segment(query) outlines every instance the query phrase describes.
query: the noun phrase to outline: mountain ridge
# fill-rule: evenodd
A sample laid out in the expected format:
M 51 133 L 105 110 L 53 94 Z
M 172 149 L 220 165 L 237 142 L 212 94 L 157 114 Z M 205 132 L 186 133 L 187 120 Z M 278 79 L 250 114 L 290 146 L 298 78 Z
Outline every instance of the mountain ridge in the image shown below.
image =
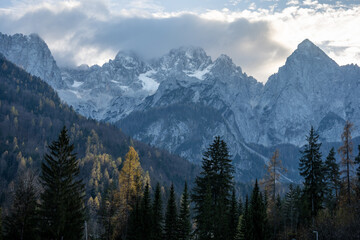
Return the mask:
M 317 129 L 325 142 L 333 142 L 340 141 L 341 125 L 345 120 L 349 120 L 360 126 L 360 100 L 356 93 L 360 90 L 360 68 L 356 65 L 340 66 L 307 38 L 298 45 L 297 49 L 288 57 L 285 64 L 263 84 L 242 71 L 241 67 L 235 65 L 229 56 L 222 55 L 213 61 L 201 47 L 182 47 L 171 50 L 160 58 L 146 61 L 133 52 L 120 51 L 114 59 L 100 66 L 84 66 L 75 69 L 61 68 L 62 80 L 66 86 L 57 90 L 60 97 L 82 115 L 102 121 L 113 123 L 135 138 L 171 151 L 197 164 L 201 159 L 201 154 L 214 135 L 222 135 L 228 144 L 233 155 L 239 177 L 243 178 L 259 176 L 264 172 L 258 168 L 270 155 L 267 149 L 292 143 L 297 149 L 305 143 L 306 130 L 312 125 Z M 289 175 L 296 179 L 296 169 L 293 165 L 294 159 L 286 160 L 294 170 Z M 360 129 L 354 129 L 353 136 L 360 136 Z M 249 175 L 245 170 L 252 172 Z

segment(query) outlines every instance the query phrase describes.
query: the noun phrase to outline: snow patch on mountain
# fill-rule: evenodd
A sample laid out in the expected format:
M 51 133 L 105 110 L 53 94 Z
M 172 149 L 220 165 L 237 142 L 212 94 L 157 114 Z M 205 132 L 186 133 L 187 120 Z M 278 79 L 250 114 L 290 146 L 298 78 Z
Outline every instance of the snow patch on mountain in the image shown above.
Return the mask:
M 139 80 L 142 81 L 143 85 L 143 90 L 148 91 L 149 93 L 149 95 L 153 95 L 157 90 L 159 86 L 159 84 L 155 79 L 151 78 L 152 75 L 156 73 L 156 71 L 154 70 L 150 70 L 150 71 L 140 74 L 138 77 Z

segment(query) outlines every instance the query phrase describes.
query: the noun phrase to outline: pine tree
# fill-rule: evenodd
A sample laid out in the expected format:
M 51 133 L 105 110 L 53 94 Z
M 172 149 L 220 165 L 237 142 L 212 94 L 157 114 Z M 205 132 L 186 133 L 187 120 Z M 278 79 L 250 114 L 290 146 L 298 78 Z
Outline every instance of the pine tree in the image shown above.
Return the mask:
M 142 238 L 143 239 L 147 239 L 150 235 L 151 237 L 152 225 L 152 214 L 151 207 L 150 190 L 149 183 L 146 183 L 143 196 L 141 203 L 141 207 L 140 212 L 141 210 L 141 222 L 136 224 L 141 224 L 140 230 Z
M 177 210 L 175 197 L 175 193 L 173 184 L 172 184 L 170 189 L 170 193 L 167 205 L 166 213 L 165 218 L 165 226 L 164 231 L 165 239 L 178 240 L 178 231 L 177 233 L 178 221 Z
M 119 183 L 120 189 L 119 196 L 121 201 L 125 208 L 125 215 L 128 215 L 128 213 L 131 209 L 131 207 L 138 199 L 142 195 L 143 187 L 143 171 L 141 167 L 138 154 L 133 147 L 130 147 L 128 153 L 126 154 L 124 163 L 119 175 Z
M 344 180 L 346 187 L 347 201 L 349 205 L 351 202 L 351 178 L 352 168 L 354 164 L 353 160 L 352 159 L 352 152 L 353 148 L 352 141 L 351 132 L 353 125 L 350 121 L 346 121 L 344 128 L 344 130 L 341 136 L 343 143 L 343 144 L 338 150 L 338 151 L 341 156 L 341 163 L 345 169 L 342 173 L 345 175 Z
M 3 236 L 2 225 L 2 210 L 0 206 L 0 240 L 3 240 Z
M 273 227 L 273 231 L 274 237 L 275 237 L 279 219 L 279 213 L 276 208 L 276 203 L 277 185 L 279 185 L 279 179 L 282 173 L 286 172 L 286 170 L 282 165 L 281 161 L 279 158 L 279 151 L 276 149 L 267 167 L 267 173 L 265 177 L 265 184 L 266 196 L 270 195 L 267 202 L 268 212 L 271 218 L 270 219 L 274 228 Z
M 244 209 L 244 208 L 241 198 L 239 198 L 238 205 L 238 213 L 239 217 L 241 215 L 243 215 Z
M 236 240 L 246 240 L 245 236 L 244 235 L 243 224 L 244 226 L 243 215 L 240 215 L 238 220 L 238 224 L 236 229 L 236 233 L 233 239 Z
M 153 240 L 162 240 L 163 238 L 163 214 L 162 205 L 161 192 L 160 185 L 158 182 L 155 189 L 155 193 L 153 202 L 152 206 L 153 218 L 152 222 L 153 226 L 151 238 Z
M 303 154 L 300 160 L 299 168 L 300 174 L 304 179 L 303 186 L 304 184 L 304 191 L 305 197 L 310 204 L 311 208 L 310 210 L 313 224 L 314 224 L 314 219 L 319 211 L 322 207 L 324 193 L 325 189 L 324 176 L 324 167 L 322 162 L 320 149 L 321 145 L 318 141 L 319 136 L 315 131 L 313 127 L 311 127 L 310 134 L 306 138 L 308 143 L 304 146 L 304 150 L 300 152 Z
M 202 171 L 195 181 L 195 186 L 193 190 L 192 199 L 195 204 L 195 219 L 197 224 L 197 228 L 196 232 L 201 240 L 210 238 L 223 239 L 228 239 L 229 231 L 229 227 L 227 215 L 230 205 L 231 190 L 233 186 L 233 167 L 231 163 L 230 157 L 226 143 L 217 136 L 214 141 L 203 155 L 202 167 Z M 210 219 L 205 219 L 205 215 L 208 218 L 210 214 L 206 212 L 209 207 L 212 211 Z M 210 194 L 208 194 L 208 188 L 210 188 Z M 205 199 L 210 196 L 211 199 Z M 211 204 L 208 207 L 207 204 Z
M 118 235 L 126 235 L 127 233 L 128 219 L 133 207 L 137 204 L 140 204 L 140 199 L 143 193 L 144 179 L 143 169 L 141 167 L 139 158 L 138 154 L 133 147 L 130 147 L 128 153 L 126 154 L 124 163 L 119 175 L 119 190 L 115 197 L 118 206 L 117 217 L 117 223 Z
M 239 212 L 238 214 L 239 208 L 237 203 L 235 190 L 233 187 L 229 211 L 228 216 L 229 214 L 229 239 L 234 239 L 237 231 L 239 218 Z
M 49 147 L 51 153 L 44 156 L 44 161 L 41 166 L 42 170 L 40 180 L 44 190 L 40 197 L 41 201 L 40 210 L 40 215 L 42 223 L 41 227 L 43 238 L 48 239 L 81 239 L 83 235 L 84 217 L 84 203 L 83 199 L 84 193 L 84 186 L 79 178 L 79 168 L 75 153 L 73 153 L 74 145 L 69 143 L 69 138 L 65 126 L 61 132 L 57 141 L 54 141 Z
M 250 219 L 249 226 L 250 224 L 249 234 L 249 238 L 255 240 L 263 240 L 267 239 L 267 233 L 268 229 L 267 222 L 266 209 L 265 204 L 264 204 L 262 195 L 259 189 L 257 180 L 256 180 L 253 191 L 251 196 L 250 205 L 250 212 L 249 210 Z
M 294 188 L 293 184 L 290 184 L 284 200 L 283 207 L 284 220 L 285 230 L 288 234 L 290 236 L 294 236 L 296 232 L 299 221 L 300 211 L 300 199 L 301 191 L 299 187 L 295 188 Z M 288 233 L 289 231 L 289 227 L 290 229 L 290 233 Z
M 107 189 L 100 205 L 99 215 L 99 219 L 101 226 L 102 224 L 103 231 L 101 237 L 105 240 L 111 240 L 115 239 L 116 231 L 116 224 L 117 226 L 115 215 L 116 217 L 116 212 L 118 207 L 116 203 L 115 196 L 115 191 L 116 191 L 114 186 L 110 185 L 108 189 Z
M 339 166 L 336 162 L 335 155 L 335 151 L 332 147 L 326 159 L 325 164 L 325 176 L 327 188 L 327 195 L 326 200 L 328 203 L 328 207 L 333 210 L 334 210 L 338 197 L 338 193 L 340 186 L 341 181 L 340 180 L 340 175 Z
M 31 174 L 25 177 L 21 177 L 16 183 L 12 204 L 10 211 L 10 215 L 6 217 L 4 221 L 5 235 L 4 239 L 39 239 L 39 235 L 37 223 L 38 223 L 37 202 L 37 191 L 35 185 L 35 181 L 34 176 Z
M 136 199 L 129 214 L 128 221 L 128 228 L 126 234 L 126 238 L 124 239 L 131 240 L 144 240 L 142 239 L 141 224 L 141 217 L 140 202 L 140 198 Z M 115 239 L 121 239 L 118 235 Z
M 355 163 L 359 165 L 358 166 L 356 170 L 357 180 L 357 190 L 359 198 L 360 200 L 360 145 L 358 145 L 358 155 L 355 159 Z
M 187 183 L 185 182 L 184 190 L 182 196 L 180 206 L 179 216 L 178 223 L 178 239 L 181 240 L 189 240 L 190 238 L 191 231 L 190 212 L 190 204 L 188 190 Z

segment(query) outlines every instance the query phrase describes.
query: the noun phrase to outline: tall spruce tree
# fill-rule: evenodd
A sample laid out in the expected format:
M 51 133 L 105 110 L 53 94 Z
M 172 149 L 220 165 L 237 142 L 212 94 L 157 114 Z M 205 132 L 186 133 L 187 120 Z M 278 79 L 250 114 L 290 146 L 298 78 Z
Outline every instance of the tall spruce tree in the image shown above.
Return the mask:
M 293 186 L 293 184 L 289 184 L 289 189 L 286 194 L 285 197 L 283 210 L 284 214 L 285 226 L 286 229 L 289 228 L 291 233 L 295 232 L 295 231 L 297 227 L 299 214 L 298 203 L 299 193 L 297 193 Z
M 35 239 L 39 239 L 38 224 L 37 202 L 38 192 L 36 189 L 34 175 L 30 174 L 26 174 L 26 175 L 17 180 L 16 183 L 14 195 L 12 201 L 12 205 L 10 209 L 10 215 L 6 217 L 4 222 L 5 232 L 5 238 L 10 240 L 15 239 L 30 240 Z
M 239 217 L 237 229 L 236 234 L 234 239 L 237 240 L 245 240 L 250 239 L 250 220 L 249 211 L 248 196 L 246 196 L 245 204 L 243 208 Z
M 43 192 L 40 197 L 41 201 L 40 209 L 41 225 L 42 235 L 44 239 L 81 239 L 83 235 L 84 221 L 84 186 L 81 179 L 79 179 L 79 168 L 75 153 L 73 153 L 74 145 L 70 143 L 66 128 L 64 127 L 61 131 L 57 141 L 54 141 L 49 147 L 51 153 L 45 154 L 41 169 L 40 181 L 43 187 Z
M 312 126 L 310 131 L 309 136 L 306 137 L 307 143 L 304 147 L 303 151 L 301 151 L 302 156 L 300 159 L 299 169 L 301 177 L 304 177 L 304 183 L 303 181 L 305 198 L 309 203 L 312 209 L 309 209 L 313 224 L 314 224 L 314 220 L 318 212 L 322 207 L 324 193 L 325 189 L 324 174 L 324 166 L 321 157 L 320 146 L 321 148 L 321 143 L 318 142 L 319 135 L 315 131 Z
M 354 163 L 352 159 L 352 154 L 353 146 L 352 141 L 351 132 L 353 125 L 350 121 L 346 121 L 343 132 L 341 136 L 343 143 L 343 144 L 338 150 L 338 151 L 341 156 L 341 163 L 345 169 L 342 173 L 342 174 L 346 176 L 343 177 L 346 187 L 346 191 L 347 201 L 349 205 L 351 202 L 351 177 Z
M 332 210 L 334 210 L 336 203 L 338 199 L 340 184 L 341 184 L 339 166 L 336 162 L 335 153 L 334 147 L 333 149 L 332 147 L 326 159 L 325 164 L 325 181 L 327 186 L 326 187 L 327 193 L 326 200 L 328 207 Z
M 355 159 L 355 163 L 359 166 L 356 168 L 357 182 L 357 193 L 359 197 L 360 200 L 360 145 L 358 145 L 358 155 Z
M 128 222 L 128 226 L 125 239 L 130 240 L 142 240 L 142 234 L 141 229 L 142 231 L 141 223 L 142 219 L 141 218 L 141 213 L 140 198 L 137 198 L 133 204 L 133 205 L 130 212 L 129 213 Z M 122 239 L 119 235 L 114 238 L 115 239 Z
M 0 240 L 3 240 L 3 236 L 2 223 L 2 210 L 0 206 Z
M 151 236 L 152 228 L 152 214 L 151 207 L 150 190 L 149 183 L 146 183 L 143 196 L 141 203 L 141 207 L 140 212 L 141 210 L 141 222 L 136 224 L 141 224 L 141 228 L 140 230 L 142 237 L 142 239 L 146 239 L 150 237 Z
M 238 204 L 236 199 L 236 195 L 235 188 L 233 188 L 232 193 L 230 205 L 228 214 L 229 218 L 229 239 L 234 239 L 237 231 L 239 218 L 239 209 Z
M 178 238 L 178 219 L 176 203 L 174 187 L 172 183 L 170 190 L 169 198 L 168 200 L 165 218 L 165 227 L 164 229 L 165 239 L 177 240 Z
M 152 206 L 152 211 L 153 213 L 152 218 L 152 222 L 153 226 L 152 229 L 151 240 L 162 240 L 163 238 L 163 217 L 162 202 L 160 185 L 161 184 L 157 183 L 155 190 L 154 198 Z
M 190 212 L 190 206 L 189 195 L 188 191 L 187 182 L 185 182 L 184 189 L 181 200 L 180 207 L 178 222 L 178 239 L 181 240 L 188 240 L 190 239 L 191 231 Z
M 232 181 L 234 172 L 227 146 L 227 145 L 218 135 L 214 141 L 203 155 L 202 167 L 202 171 L 195 181 L 195 186 L 193 190 L 192 199 L 195 205 L 195 219 L 197 224 L 197 228 L 196 232 L 200 240 L 207 239 L 210 237 L 217 239 L 229 239 L 229 227 L 227 215 L 230 205 L 231 192 L 233 185 Z M 204 212 L 209 210 L 210 207 L 212 213 Z
M 249 223 L 250 227 L 249 232 L 249 239 L 258 240 L 264 240 L 268 238 L 268 229 L 267 222 L 266 207 L 261 193 L 258 184 L 257 180 L 256 180 L 252 193 L 250 203 L 249 217 L 250 221 Z

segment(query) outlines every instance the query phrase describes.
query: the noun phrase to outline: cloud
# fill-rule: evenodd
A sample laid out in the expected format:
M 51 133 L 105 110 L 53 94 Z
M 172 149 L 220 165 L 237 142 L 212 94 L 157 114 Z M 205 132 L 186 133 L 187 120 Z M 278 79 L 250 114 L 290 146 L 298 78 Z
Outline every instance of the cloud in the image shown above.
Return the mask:
M 308 6 L 302 7 L 297 5 L 298 1 L 290 0 L 283 10 L 265 9 L 261 7 L 234 11 L 228 8 L 220 10 L 214 9 L 203 11 L 165 11 L 159 1 L 149 0 L 126 1 L 75 0 L 59 1 L 50 0 L 42 1 L 26 0 L 25 3 L 5 9 L 0 9 L 0 31 L 9 34 L 20 32 L 26 34 L 36 32 L 46 41 L 60 66 L 71 66 L 83 64 L 101 64 L 114 57 L 119 50 L 135 50 L 145 58 L 157 57 L 167 53 L 170 49 L 189 45 L 203 47 L 213 59 L 223 53 L 228 55 L 249 74 L 263 82 L 283 64 L 286 58 L 304 38 L 308 38 L 320 46 L 332 57 L 341 64 L 359 61 L 360 43 L 360 31 L 358 27 L 360 20 L 360 7 L 356 5 L 346 8 L 324 4 L 309 0 L 301 1 Z

